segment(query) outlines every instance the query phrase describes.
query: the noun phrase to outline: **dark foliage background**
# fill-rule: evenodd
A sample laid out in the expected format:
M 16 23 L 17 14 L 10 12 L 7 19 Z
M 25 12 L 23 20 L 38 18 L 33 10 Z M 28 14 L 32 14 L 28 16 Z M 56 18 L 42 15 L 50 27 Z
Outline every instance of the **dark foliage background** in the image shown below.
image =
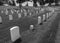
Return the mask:
M 38 1 L 41 5 L 45 5 L 43 4 L 48 3 L 50 4 L 54 2 L 57 3 L 60 1 L 60 0 L 44 0 L 46 1 L 42 0 L 33 0 L 34 4 Z M 3 3 L 8 3 L 9 0 L 0 0 L 0 5 L 5 4 Z M 28 0 L 17 0 L 18 3 L 22 3 L 26 1 L 30 1 Z M 12 1 L 13 1 L 14 0 L 12 0 Z

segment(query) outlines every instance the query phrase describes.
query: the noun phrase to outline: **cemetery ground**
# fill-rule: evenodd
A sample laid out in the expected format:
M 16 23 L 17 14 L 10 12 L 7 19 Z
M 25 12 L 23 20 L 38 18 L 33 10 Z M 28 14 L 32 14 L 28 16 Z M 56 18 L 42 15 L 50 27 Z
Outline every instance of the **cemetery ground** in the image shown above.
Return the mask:
M 47 39 L 50 39 L 52 36 L 54 36 L 54 33 L 56 29 L 54 30 L 54 28 L 53 28 L 55 25 L 51 25 L 56 23 L 58 25 L 58 23 L 56 23 L 58 20 L 59 17 L 56 16 L 60 16 L 58 14 L 53 15 L 51 18 L 46 21 L 46 22 L 43 23 L 43 25 L 37 25 L 37 22 L 38 20 L 37 20 L 37 16 L 39 16 L 39 15 L 36 15 L 31 17 L 24 17 L 19 19 L 17 19 L 15 21 L 9 21 L 8 22 L 1 25 L 0 28 L 2 29 L 0 30 L 1 31 L 0 34 L 2 35 L 0 37 L 1 39 L 4 38 L 4 40 L 7 39 L 6 41 L 9 43 L 11 42 L 7 40 L 11 38 L 9 38 L 10 37 L 10 33 L 9 30 L 11 27 L 15 25 L 20 26 L 20 33 L 22 37 L 22 40 L 21 43 L 44 43 L 45 41 L 44 39 L 46 38 L 46 41 L 47 41 Z M 32 31 L 32 30 L 29 29 L 30 25 L 34 25 L 34 28 L 35 30 Z M 46 12 L 44 12 L 44 15 Z M 40 16 L 42 15 L 40 14 Z M 9 34 L 8 36 L 7 34 Z M 2 43 L 4 43 L 3 41 Z M 3 29 L 3 32 L 2 32 Z M 48 38 L 45 37 L 48 37 Z M 16 42 L 19 43 L 19 42 Z M 56 19 L 56 18 L 58 18 Z M 7 27 L 9 27 L 7 28 Z M 4 29 L 4 28 L 6 28 Z M 51 32 L 51 31 L 53 31 Z M 52 34 L 50 35 L 50 34 Z M 49 42 L 49 40 L 48 41 Z M 56 17 L 56 18 L 55 17 Z M 55 22 L 56 21 L 56 22 Z M 53 27 L 52 26 L 53 26 Z M 6 30 L 6 31 L 5 30 Z M 5 31 L 5 32 L 4 31 Z M 2 33 L 1 33 L 2 32 Z M 44 41 L 44 42 L 43 42 Z M 47 43 L 47 42 L 46 43 Z
M 31 35 L 31 32 L 30 35 L 28 35 L 25 37 L 24 41 L 22 41 L 22 43 L 49 43 L 49 42 L 53 42 L 54 40 L 52 39 L 52 41 L 49 40 L 49 38 L 51 38 L 51 37 L 54 38 L 52 37 L 55 33 L 54 32 L 56 31 L 53 28 L 51 28 L 52 23 L 54 22 L 57 17 L 56 17 L 57 14 L 56 14 L 49 19 L 47 20 L 47 22 L 44 22 L 44 25 L 39 25 L 35 28 L 36 29 L 35 32 L 32 32 L 32 35 Z M 51 32 L 51 31 L 53 31 Z M 53 30 L 54 30 L 54 31 Z M 51 35 L 52 34 L 52 35 Z M 26 38 L 27 38 L 27 39 Z M 25 39 L 26 39 L 26 40 Z M 46 41 L 46 42 L 45 42 Z
M 0 24 L 1 25 L 0 28 L 1 28 L 0 32 L 3 32 L 1 33 L 0 34 L 2 35 L 0 36 L 3 40 L 4 37 L 4 41 L 6 38 L 8 40 L 10 38 L 10 34 L 9 30 L 12 26 L 16 25 L 20 26 L 20 32 L 22 33 L 24 31 L 29 30 L 30 25 L 34 25 L 37 24 L 37 16 L 34 16 L 34 18 L 32 17 L 27 17 L 21 18 L 15 21 L 11 21 L 6 23 L 7 24 L 3 23 L 5 24 Z M 8 27 L 8 28 L 7 29 L 7 27 Z M 4 28 L 4 29 L 3 30 L 3 28 Z

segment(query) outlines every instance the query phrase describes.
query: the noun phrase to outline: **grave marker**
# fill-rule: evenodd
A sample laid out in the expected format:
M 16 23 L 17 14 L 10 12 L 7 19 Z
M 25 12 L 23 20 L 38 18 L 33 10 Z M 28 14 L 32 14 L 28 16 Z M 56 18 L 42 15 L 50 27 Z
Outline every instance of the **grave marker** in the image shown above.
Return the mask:
M 45 14 L 43 14 L 43 21 L 45 21 Z
M 3 11 L 0 12 L 3 13 Z
M 8 10 L 6 8 L 5 14 L 8 15 Z
M 10 29 L 11 41 L 14 42 L 21 37 L 19 31 L 19 27 L 17 26 L 15 26 L 11 28 Z
M 19 12 L 19 10 L 17 10 L 17 15 Z
M 0 15 L 0 23 L 2 23 L 2 17 Z
M 42 23 L 41 22 L 41 16 L 38 16 L 38 24 Z
M 32 15 L 30 11 L 29 15 L 31 16 Z
M 53 8 L 52 12 L 56 11 L 54 10 Z
M 18 13 L 18 18 L 21 18 L 21 13 Z
M 37 14 L 40 12 L 36 11 L 36 15 Z
M 47 20 L 49 18 L 49 14 L 47 12 Z
M 51 11 L 50 13 L 49 11 L 49 18 L 52 14 Z
M 13 20 L 13 16 L 11 15 L 9 15 L 9 20 Z
M 11 11 L 12 15 L 14 13 L 12 9 Z
M 30 30 L 33 30 L 34 29 L 34 25 L 30 25 Z
M 27 12 L 24 12 L 24 15 L 27 16 Z

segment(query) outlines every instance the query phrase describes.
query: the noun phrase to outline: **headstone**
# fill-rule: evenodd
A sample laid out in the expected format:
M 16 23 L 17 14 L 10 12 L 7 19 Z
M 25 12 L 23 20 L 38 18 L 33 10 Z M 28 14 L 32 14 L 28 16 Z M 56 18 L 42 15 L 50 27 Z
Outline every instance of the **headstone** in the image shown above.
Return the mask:
M 15 9 L 14 12 L 17 12 Z
M 52 14 L 51 11 L 50 13 L 49 11 L 49 18 Z
M 37 14 L 40 12 L 36 11 L 36 15 Z
M 32 15 L 30 11 L 29 15 L 31 16 Z
M 5 6 L 10 6 L 7 4 L 2 4 Z
M 5 14 L 8 15 L 8 10 L 6 8 Z
M 24 12 L 24 15 L 27 16 L 27 12 Z
M 42 23 L 41 22 L 41 16 L 38 16 L 38 24 Z
M 3 13 L 3 11 L 0 12 Z
M 47 20 L 49 18 L 49 14 L 47 12 Z
M 12 15 L 14 12 L 12 9 L 11 11 Z
M 41 11 L 44 11 L 43 7 L 42 9 L 41 7 Z
M 27 12 L 25 11 L 27 10 L 23 9 L 24 12 Z
M 21 18 L 21 13 L 18 13 L 18 18 Z
M 30 30 L 33 30 L 34 29 L 34 25 L 30 25 Z
M 19 31 L 19 27 L 17 26 L 15 26 L 11 28 L 10 29 L 11 41 L 14 42 L 21 37 Z
M 9 15 L 9 20 L 13 20 L 13 16 L 11 15 Z
M 17 15 L 19 12 L 19 10 L 17 10 Z
M 54 9 L 51 11 L 54 12 Z
M 45 19 L 45 14 L 43 14 L 43 22 Z
M 2 17 L 0 15 L 0 23 L 2 23 Z

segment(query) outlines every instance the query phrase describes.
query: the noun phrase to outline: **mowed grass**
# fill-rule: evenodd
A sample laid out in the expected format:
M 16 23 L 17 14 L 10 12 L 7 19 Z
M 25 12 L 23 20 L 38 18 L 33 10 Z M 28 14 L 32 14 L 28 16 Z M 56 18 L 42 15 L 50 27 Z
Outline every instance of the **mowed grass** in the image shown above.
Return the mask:
M 36 15 L 29 17 L 22 17 L 22 18 L 10 21 L 8 21 L 2 24 L 0 24 L 0 43 L 2 39 L 2 41 L 2 43 L 5 43 L 3 41 L 7 41 L 10 40 L 10 28 L 14 26 L 19 26 L 20 27 L 20 31 L 21 33 L 25 31 L 29 30 L 30 25 L 34 25 L 34 27 L 37 23 L 37 18 L 38 16 L 42 16 L 44 14 L 48 12 L 47 11 L 43 12 L 43 14 Z

